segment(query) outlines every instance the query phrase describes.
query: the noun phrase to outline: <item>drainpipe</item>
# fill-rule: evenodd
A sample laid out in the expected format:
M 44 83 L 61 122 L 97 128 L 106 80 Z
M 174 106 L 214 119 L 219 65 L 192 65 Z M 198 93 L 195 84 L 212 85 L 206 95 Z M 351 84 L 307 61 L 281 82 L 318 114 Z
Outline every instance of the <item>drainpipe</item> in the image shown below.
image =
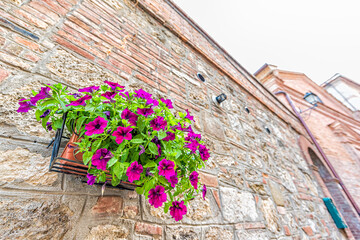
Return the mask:
M 306 130 L 318 150 L 328 166 L 333 174 L 339 182 L 340 185 L 348 198 L 355 209 L 358 215 L 360 216 L 360 210 L 356 203 L 352 197 L 348 190 L 334 168 L 330 162 L 322 149 L 316 140 L 314 136 L 305 122 L 298 111 L 297 110 L 290 97 L 286 92 L 282 91 L 280 91 L 273 93 L 276 95 L 280 94 L 284 94 L 288 102 L 292 108 L 298 118 Z

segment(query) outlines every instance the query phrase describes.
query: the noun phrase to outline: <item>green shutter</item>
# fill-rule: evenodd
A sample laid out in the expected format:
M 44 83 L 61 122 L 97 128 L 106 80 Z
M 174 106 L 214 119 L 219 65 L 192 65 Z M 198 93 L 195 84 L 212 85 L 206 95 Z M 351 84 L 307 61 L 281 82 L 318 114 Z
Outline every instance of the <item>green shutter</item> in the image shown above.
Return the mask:
M 332 199 L 330 198 L 323 198 L 323 200 L 327 208 L 335 223 L 337 227 L 338 228 L 340 229 L 347 228 L 347 227 L 341 217 L 336 207 L 333 203 Z

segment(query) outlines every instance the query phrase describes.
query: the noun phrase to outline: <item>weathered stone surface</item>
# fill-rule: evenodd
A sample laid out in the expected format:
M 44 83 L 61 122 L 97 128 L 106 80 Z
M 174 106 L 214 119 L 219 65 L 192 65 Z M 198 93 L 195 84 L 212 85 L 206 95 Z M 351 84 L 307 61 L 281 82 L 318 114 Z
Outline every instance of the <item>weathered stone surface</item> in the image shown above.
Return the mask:
M 265 218 L 265 219 L 267 222 L 267 228 L 274 233 L 279 231 L 280 230 L 280 226 L 278 222 L 279 221 L 274 204 L 273 203 L 270 199 L 268 199 L 262 201 L 261 209 Z
M 285 205 L 285 201 L 281 188 L 280 184 L 276 183 L 272 181 L 269 181 L 269 187 L 272 195 L 275 202 L 278 206 L 283 206 Z
M 107 224 L 105 225 L 101 225 L 91 228 L 90 232 L 86 238 L 86 240 L 126 240 L 129 234 L 129 230 L 122 226 L 119 226 Z
M 97 202 L 95 206 L 93 206 L 92 211 L 93 214 L 100 215 L 121 215 L 123 210 L 123 198 L 118 196 L 106 196 L 102 197 L 99 197 Z
M 231 228 L 213 227 L 208 227 L 210 228 L 205 229 L 205 239 L 208 240 L 217 240 L 220 238 L 225 240 L 226 239 L 233 239 L 233 231 Z
M 145 235 L 149 235 L 154 237 L 156 238 L 160 238 L 158 237 L 162 236 L 162 228 L 161 226 L 144 223 L 138 222 L 135 225 L 135 232 L 139 234 Z
M 62 239 L 67 232 L 72 228 L 71 223 L 71 218 L 74 213 L 66 205 L 62 204 L 59 200 L 51 198 L 22 198 L 16 197 L 12 198 L 0 197 L 0 223 L 2 227 L 0 229 L 0 239 Z
M 225 137 L 224 130 L 221 123 L 220 123 L 214 118 L 209 115 L 211 114 L 205 114 L 203 119 L 204 125 L 204 132 L 220 140 L 225 140 Z
M 166 235 L 168 239 L 177 240 L 200 240 L 201 238 L 201 229 L 199 228 L 181 227 L 167 227 L 166 230 Z
M 191 201 L 190 202 L 188 209 L 188 213 L 187 213 L 186 217 L 192 220 L 200 223 L 201 222 L 205 222 L 205 220 L 211 219 L 215 217 L 214 215 L 218 212 L 217 211 L 213 211 L 211 207 L 209 197 L 206 197 L 204 201 L 200 195 L 199 194 L 196 198 Z
M 39 154 L 30 152 L 29 150 L 18 147 L 13 150 L 4 151 L 0 151 L 0 183 L 8 183 L 13 182 L 20 183 L 22 182 L 33 185 L 42 185 L 49 186 L 53 184 L 58 179 L 58 174 L 53 172 L 49 172 L 48 168 L 50 160 L 50 157 L 46 158 Z
M 89 62 L 89 61 L 78 58 L 64 50 L 57 50 L 51 57 L 47 65 L 46 65 L 50 72 L 54 74 L 54 77 L 60 79 L 70 85 L 77 88 L 88 87 L 90 82 L 93 85 L 98 85 L 102 84 L 105 80 L 122 83 L 120 79 L 114 75 L 106 71 L 94 64 Z
M 255 202 L 254 198 L 252 194 L 247 192 L 239 192 L 233 188 L 229 188 L 221 187 L 221 201 L 224 219 L 228 222 L 237 222 L 245 220 L 249 220 L 254 221 L 258 218 L 258 214 L 256 210 Z
M 268 240 L 270 239 L 267 235 L 265 231 L 238 231 L 237 234 L 238 239 L 255 240 Z

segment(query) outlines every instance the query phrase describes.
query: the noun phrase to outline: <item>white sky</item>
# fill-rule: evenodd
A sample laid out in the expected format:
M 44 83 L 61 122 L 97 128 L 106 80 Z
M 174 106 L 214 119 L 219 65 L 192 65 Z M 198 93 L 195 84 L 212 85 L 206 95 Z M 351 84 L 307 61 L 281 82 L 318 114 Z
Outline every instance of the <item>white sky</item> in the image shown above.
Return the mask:
M 319 84 L 332 77 L 335 73 L 339 73 L 355 81 L 360 83 L 360 0 L 245 0 L 174 0 L 183 10 L 226 50 L 244 67 L 252 74 L 265 63 L 277 65 L 279 69 L 302 72 Z

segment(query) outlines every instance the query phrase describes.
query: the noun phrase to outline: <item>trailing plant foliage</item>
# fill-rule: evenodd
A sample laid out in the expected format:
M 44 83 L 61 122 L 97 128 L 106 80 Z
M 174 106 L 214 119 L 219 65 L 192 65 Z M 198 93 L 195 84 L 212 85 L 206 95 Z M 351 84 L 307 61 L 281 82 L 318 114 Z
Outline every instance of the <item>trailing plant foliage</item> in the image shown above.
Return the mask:
M 103 85 L 79 89 L 78 93 L 72 94 L 62 84 L 47 85 L 38 92 L 33 92 L 34 96 L 29 99 L 20 99 L 18 112 L 27 112 L 34 108 L 36 119 L 41 122 L 43 127 L 49 131 L 61 128 L 63 120 L 63 114 L 67 112 L 66 127 L 71 133 L 73 128 L 80 136 L 81 140 L 77 145 L 76 152 L 83 153 L 83 163 L 89 167 L 87 176 L 89 185 L 99 182 L 106 182 L 106 174 L 112 175 L 111 185 L 116 186 L 122 181 L 127 181 L 137 184 L 136 192 L 145 196 L 151 205 L 157 208 L 163 206 L 165 212 L 169 212 L 177 222 L 186 214 L 188 201 L 201 191 L 204 199 L 206 192 L 206 186 L 200 186 L 197 170 L 204 167 L 204 163 L 210 156 L 208 150 L 201 139 L 201 135 L 194 133 L 190 125 L 194 118 L 188 113 L 178 112 L 178 117 L 174 117 L 171 99 L 154 99 L 151 94 L 141 89 L 133 91 L 125 91 L 124 87 L 116 83 L 105 81 Z M 75 128 L 70 127 L 74 122 Z

